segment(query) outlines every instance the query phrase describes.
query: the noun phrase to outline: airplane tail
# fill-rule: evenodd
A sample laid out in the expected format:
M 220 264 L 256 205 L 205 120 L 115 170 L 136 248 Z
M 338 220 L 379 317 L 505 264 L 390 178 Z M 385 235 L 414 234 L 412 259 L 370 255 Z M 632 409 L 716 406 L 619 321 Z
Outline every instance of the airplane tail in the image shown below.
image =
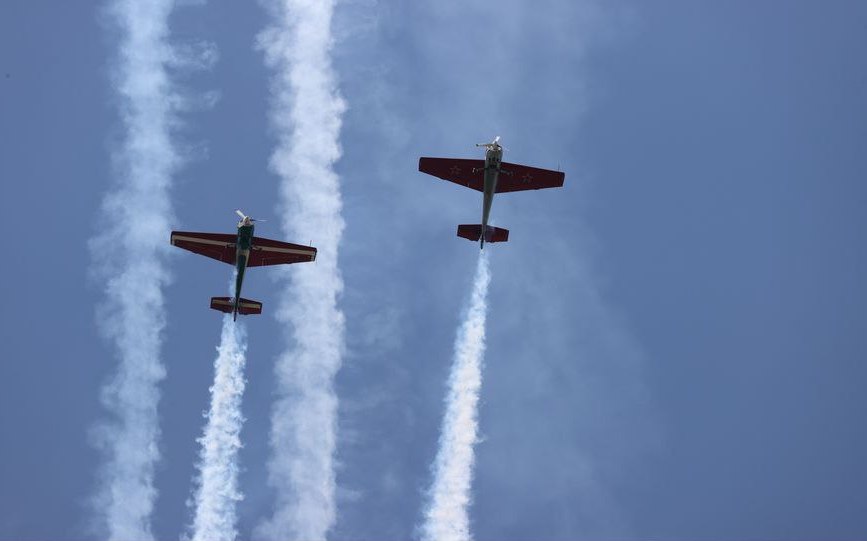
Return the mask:
M 234 298 L 230 297 L 211 297 L 210 308 L 216 310 L 226 313 L 235 313 L 235 305 Z M 243 315 L 261 314 L 262 308 L 262 303 L 257 301 L 241 298 L 240 297 L 238 305 L 237 313 Z
M 457 229 L 457 236 L 473 241 L 479 241 L 483 247 L 484 242 L 508 242 L 509 230 L 488 225 L 483 236 L 482 234 L 483 226 L 480 224 L 460 224 Z

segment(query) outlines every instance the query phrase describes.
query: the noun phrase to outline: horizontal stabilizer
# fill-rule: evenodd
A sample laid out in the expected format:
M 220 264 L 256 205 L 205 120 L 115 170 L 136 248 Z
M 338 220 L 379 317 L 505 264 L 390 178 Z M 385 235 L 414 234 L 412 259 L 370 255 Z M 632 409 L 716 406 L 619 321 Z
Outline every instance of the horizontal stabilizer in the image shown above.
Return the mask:
M 262 308 L 262 303 L 247 299 L 241 298 L 238 308 L 238 313 L 244 315 L 261 314 Z M 234 309 L 234 299 L 230 297 L 213 297 L 211 300 L 210 308 L 227 313 L 232 313 Z
M 460 224 L 457 230 L 457 236 L 473 241 L 477 241 L 481 240 L 482 224 Z M 491 226 L 487 226 L 484 242 L 494 243 L 495 242 L 508 242 L 509 230 Z

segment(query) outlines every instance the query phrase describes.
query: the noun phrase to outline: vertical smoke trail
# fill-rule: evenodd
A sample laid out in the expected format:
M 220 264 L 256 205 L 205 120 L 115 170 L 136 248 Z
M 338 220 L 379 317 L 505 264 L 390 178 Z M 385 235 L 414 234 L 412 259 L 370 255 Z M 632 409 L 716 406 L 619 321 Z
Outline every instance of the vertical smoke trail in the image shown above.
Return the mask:
M 98 490 L 94 504 L 98 526 L 107 538 L 125 540 L 151 539 L 150 516 L 157 493 L 153 485 L 155 463 L 159 458 L 157 408 L 159 397 L 157 385 L 165 376 L 165 369 L 159 358 L 164 323 L 162 286 L 168 281 L 162 258 L 167 250 L 171 212 L 167 189 L 180 160 L 170 141 L 170 129 L 174 120 L 173 95 L 166 67 L 173 59 L 173 52 L 167 43 L 168 27 L 167 21 L 174 3 L 170 0 L 140 2 L 119 0 L 111 6 L 111 13 L 120 31 L 121 41 L 115 84 L 120 100 L 126 138 L 116 158 L 120 178 L 119 186 L 104 200 L 100 234 L 90 242 L 96 270 L 105 279 L 107 298 L 97 315 L 101 327 L 116 345 L 119 362 L 117 372 L 102 390 L 102 402 L 115 418 L 102 424 L 93 431 L 96 443 L 106 456 L 100 471 Z
M 466 317 L 458 331 L 455 344 L 455 354 L 449 378 L 449 386 L 439 448 L 433 467 L 434 477 L 430 493 L 430 501 L 422 528 L 422 538 L 428 541 L 453 541 L 470 539 L 468 511 L 474 462 L 474 445 L 478 438 L 477 406 L 481 384 L 481 368 L 485 347 L 485 327 L 487 308 L 487 293 L 490 277 L 488 259 L 483 250 L 479 257 L 471 299 Z
M 272 456 L 269 462 L 269 481 L 277 493 L 273 516 L 257 528 L 257 536 L 270 539 L 301 539 L 312 541 L 324 539 L 335 518 L 335 484 L 334 461 L 337 401 L 332 382 L 341 362 L 344 345 L 344 319 L 336 303 L 343 286 L 337 263 L 337 251 L 343 228 L 339 180 L 332 167 L 341 154 L 338 141 L 344 104 L 338 93 L 330 62 L 332 2 L 324 0 L 286 0 L 273 3 L 274 25 L 259 36 L 259 44 L 274 75 L 271 120 L 276 129 L 279 141 L 270 164 L 281 180 L 281 210 L 285 218 L 283 226 L 286 237 L 299 243 L 312 239 L 319 250 L 316 263 L 292 266 L 285 272 L 289 281 L 277 318 L 293 330 L 293 342 L 275 364 L 278 396 L 272 412 L 271 444 Z
M 223 318 L 221 341 L 214 365 L 215 371 L 214 385 L 210 388 L 211 400 L 204 435 L 197 440 L 201 444 L 200 459 L 198 466 L 197 489 L 194 496 L 195 512 L 192 528 L 192 541 L 213 541 L 234 540 L 237 534 L 236 525 L 236 502 L 244 498 L 238 487 L 238 452 L 241 447 L 240 434 L 244 419 L 241 413 L 241 402 L 245 386 L 244 372 L 246 347 L 246 334 L 241 323 L 235 323 L 229 315 Z

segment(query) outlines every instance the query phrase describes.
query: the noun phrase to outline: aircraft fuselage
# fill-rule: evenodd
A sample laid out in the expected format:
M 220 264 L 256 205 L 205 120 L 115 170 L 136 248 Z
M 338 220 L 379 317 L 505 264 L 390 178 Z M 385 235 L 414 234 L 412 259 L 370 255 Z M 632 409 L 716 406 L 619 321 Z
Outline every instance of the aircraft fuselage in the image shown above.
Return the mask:
M 238 234 L 236 246 L 236 278 L 234 302 L 233 318 L 236 319 L 240 303 L 241 295 L 241 290 L 245 272 L 249 258 L 250 251 L 252 247 L 252 243 L 254 227 L 252 224 L 246 224 L 242 221 L 238 227 Z
M 484 179 L 483 206 L 482 223 L 480 244 L 483 247 L 489 219 L 490 211 L 494 195 L 496 191 L 497 182 L 500 171 L 500 166 L 502 158 L 502 147 L 497 145 L 493 148 L 489 148 L 486 152 L 485 158 Z

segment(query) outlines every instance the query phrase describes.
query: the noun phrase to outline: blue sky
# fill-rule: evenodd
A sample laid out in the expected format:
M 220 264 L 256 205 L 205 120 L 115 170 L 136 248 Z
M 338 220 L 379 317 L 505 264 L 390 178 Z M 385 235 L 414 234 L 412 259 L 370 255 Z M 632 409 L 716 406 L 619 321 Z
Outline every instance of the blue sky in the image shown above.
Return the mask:
M 340 250 L 347 351 L 335 383 L 339 400 L 337 459 L 338 511 L 332 539 L 408 538 L 419 524 L 437 440 L 454 337 L 470 288 L 478 247 L 454 236 L 454 225 L 478 220 L 480 195 L 416 172 L 418 155 L 480 157 L 473 145 L 501 134 L 508 161 L 567 171 L 564 189 L 502 195 L 494 201 L 493 222 L 512 231 L 509 243 L 491 247 L 492 283 L 471 524 L 476 539 L 685 538 L 857 539 L 867 534 L 867 434 L 864 429 L 867 335 L 867 287 L 865 283 L 867 92 L 867 9 L 860 2 L 589 2 L 411 3 L 360 0 L 336 5 L 333 64 L 346 104 L 337 172 L 341 178 L 346 228 Z M 0 8 L 0 166 L 11 255 L 0 282 L 6 303 L 0 335 L 7 348 L 0 367 L 0 539 L 94 538 L 90 505 L 101 458 L 90 443 L 90 431 L 105 415 L 98 392 L 115 368 L 115 353 L 96 325 L 104 295 L 86 242 L 104 226 L 99 204 L 114 181 L 111 157 L 122 131 L 111 74 L 119 41 L 102 5 L 12 1 Z M 178 230 L 232 231 L 235 207 L 269 220 L 256 233 L 278 239 L 277 179 L 267 166 L 276 141 L 268 121 L 270 77 L 254 39 L 270 20 L 258 4 L 213 2 L 176 8 L 169 23 L 174 44 L 213 43 L 220 58 L 210 71 L 172 74 L 192 107 L 174 133 L 186 163 L 172 179 L 172 204 Z M 206 300 L 224 292 L 231 269 L 181 251 L 171 255 L 163 355 L 169 373 L 160 386 L 160 450 L 153 529 L 159 539 L 178 537 L 190 520 L 189 495 L 221 321 Z M 245 296 L 264 301 L 264 315 L 244 320 L 249 334 L 238 528 L 244 539 L 269 512 L 274 495 L 265 483 L 274 365 L 290 336 L 273 318 L 280 285 L 271 269 L 253 269 L 245 284 Z

